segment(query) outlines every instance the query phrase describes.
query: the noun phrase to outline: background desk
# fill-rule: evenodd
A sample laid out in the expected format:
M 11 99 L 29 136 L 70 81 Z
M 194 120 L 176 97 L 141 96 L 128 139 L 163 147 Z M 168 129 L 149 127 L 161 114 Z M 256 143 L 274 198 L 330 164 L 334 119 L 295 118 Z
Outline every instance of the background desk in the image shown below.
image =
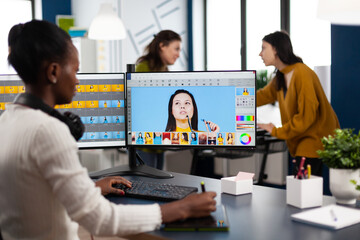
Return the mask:
M 284 190 L 260 186 L 255 185 L 252 194 L 236 196 L 225 194 L 221 194 L 221 184 L 219 180 L 188 175 L 183 174 L 173 173 L 175 177 L 171 179 L 153 179 L 142 177 L 126 176 L 127 180 L 142 178 L 152 181 L 163 182 L 181 185 L 198 187 L 200 190 L 200 182 L 204 180 L 207 191 L 213 191 L 217 192 L 216 202 L 225 205 L 228 214 L 230 225 L 230 232 L 169 232 L 157 231 L 151 232 L 151 234 L 174 239 L 254 239 L 259 240 L 264 239 L 277 240 L 310 239 L 319 240 L 324 239 L 328 240 L 335 239 L 358 239 L 360 235 L 360 224 L 355 225 L 339 230 L 335 231 L 295 222 L 290 219 L 290 215 L 302 211 L 299 209 L 286 204 L 286 191 Z M 107 198 L 112 202 L 124 204 L 143 204 L 154 203 L 152 201 L 121 197 L 112 196 Z M 335 202 L 333 197 L 324 196 L 323 205 L 327 205 Z
M 257 185 L 263 185 L 265 184 L 264 180 L 268 179 L 268 175 L 265 171 L 267 163 L 268 155 L 274 153 L 287 152 L 287 147 L 285 141 L 272 136 L 266 131 L 261 129 L 257 129 L 257 135 L 256 139 L 257 145 L 256 149 L 233 149 L 223 148 L 201 149 L 194 149 L 193 151 L 192 166 L 191 164 L 190 174 L 193 175 L 218 178 L 218 177 L 215 173 L 215 168 L 212 170 L 215 174 L 212 175 L 203 171 L 209 165 L 213 164 L 214 158 L 222 158 L 223 167 L 222 172 L 224 177 L 230 176 L 230 161 L 237 160 L 245 158 L 253 157 L 253 160 L 256 161 L 254 154 L 261 154 L 262 156 L 258 170 L 255 166 L 256 177 L 255 175 Z M 279 181 L 281 186 L 285 180 L 285 175 L 283 181 Z M 286 162 L 288 162 L 288 157 L 286 157 Z M 214 164 L 213 168 L 216 166 Z

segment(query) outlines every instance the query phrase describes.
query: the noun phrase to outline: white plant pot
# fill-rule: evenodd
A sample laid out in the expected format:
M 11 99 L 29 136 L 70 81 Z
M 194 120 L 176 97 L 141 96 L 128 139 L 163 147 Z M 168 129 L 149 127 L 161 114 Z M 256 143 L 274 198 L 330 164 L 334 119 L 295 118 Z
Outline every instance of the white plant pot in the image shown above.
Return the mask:
M 360 178 L 360 169 L 336 169 L 330 168 L 330 190 L 332 194 L 336 199 L 336 202 L 340 204 L 355 204 L 356 202 L 356 198 L 360 195 L 360 191 L 356 190 L 356 189 L 355 185 L 350 182 L 350 180 L 356 180 L 359 184 Z

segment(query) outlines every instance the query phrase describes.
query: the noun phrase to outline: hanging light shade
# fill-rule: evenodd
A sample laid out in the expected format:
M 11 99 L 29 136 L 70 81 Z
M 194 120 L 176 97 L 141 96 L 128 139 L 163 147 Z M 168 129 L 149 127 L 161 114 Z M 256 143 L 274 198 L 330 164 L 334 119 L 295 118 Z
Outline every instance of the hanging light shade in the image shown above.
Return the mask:
M 322 19 L 330 21 L 332 24 L 349 25 L 360 25 L 360 0 L 319 0 L 318 9 L 318 17 Z
M 111 4 L 107 3 L 103 3 L 101 6 L 99 11 L 97 15 L 93 20 L 90 25 L 88 36 L 89 39 L 100 40 L 118 40 L 126 38 L 126 33 L 125 28 L 122 21 L 117 15 L 114 10 Z

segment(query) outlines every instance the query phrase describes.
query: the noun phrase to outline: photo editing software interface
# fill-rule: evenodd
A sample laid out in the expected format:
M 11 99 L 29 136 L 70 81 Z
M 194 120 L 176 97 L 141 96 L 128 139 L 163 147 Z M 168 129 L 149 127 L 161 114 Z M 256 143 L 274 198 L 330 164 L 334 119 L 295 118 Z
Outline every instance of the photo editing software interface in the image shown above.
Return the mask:
M 255 71 L 224 71 L 222 72 L 177 72 L 127 73 L 126 91 L 127 97 L 127 143 L 134 146 L 143 145 L 149 146 L 153 145 L 172 146 L 186 145 L 204 147 L 209 145 L 227 147 L 255 147 L 256 143 L 256 75 Z
M 78 74 L 79 84 L 77 85 L 76 94 L 71 103 L 62 105 L 56 105 L 55 109 L 62 113 L 69 111 L 80 117 L 85 126 L 85 131 L 82 137 L 78 142 L 78 147 L 83 148 L 110 147 L 118 147 L 125 146 L 125 108 L 124 73 L 104 74 L 99 73 L 97 74 Z M 17 75 L 0 75 L 0 115 L 4 112 L 8 103 L 12 103 L 18 94 L 26 91 L 23 83 Z

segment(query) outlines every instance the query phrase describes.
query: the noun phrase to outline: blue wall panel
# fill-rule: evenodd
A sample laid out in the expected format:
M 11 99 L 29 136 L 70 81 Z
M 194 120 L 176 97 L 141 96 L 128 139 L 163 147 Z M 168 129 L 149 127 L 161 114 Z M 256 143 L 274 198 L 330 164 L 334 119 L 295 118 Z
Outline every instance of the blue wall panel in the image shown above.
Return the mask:
M 56 23 L 56 15 L 71 15 L 71 0 L 42 0 L 43 18 L 43 20 L 46 20 L 53 23 Z
M 331 28 L 331 48 L 332 52 L 331 55 L 332 59 L 331 72 L 331 103 L 340 121 L 341 128 L 356 128 L 356 134 L 360 127 L 360 27 L 332 25 Z

